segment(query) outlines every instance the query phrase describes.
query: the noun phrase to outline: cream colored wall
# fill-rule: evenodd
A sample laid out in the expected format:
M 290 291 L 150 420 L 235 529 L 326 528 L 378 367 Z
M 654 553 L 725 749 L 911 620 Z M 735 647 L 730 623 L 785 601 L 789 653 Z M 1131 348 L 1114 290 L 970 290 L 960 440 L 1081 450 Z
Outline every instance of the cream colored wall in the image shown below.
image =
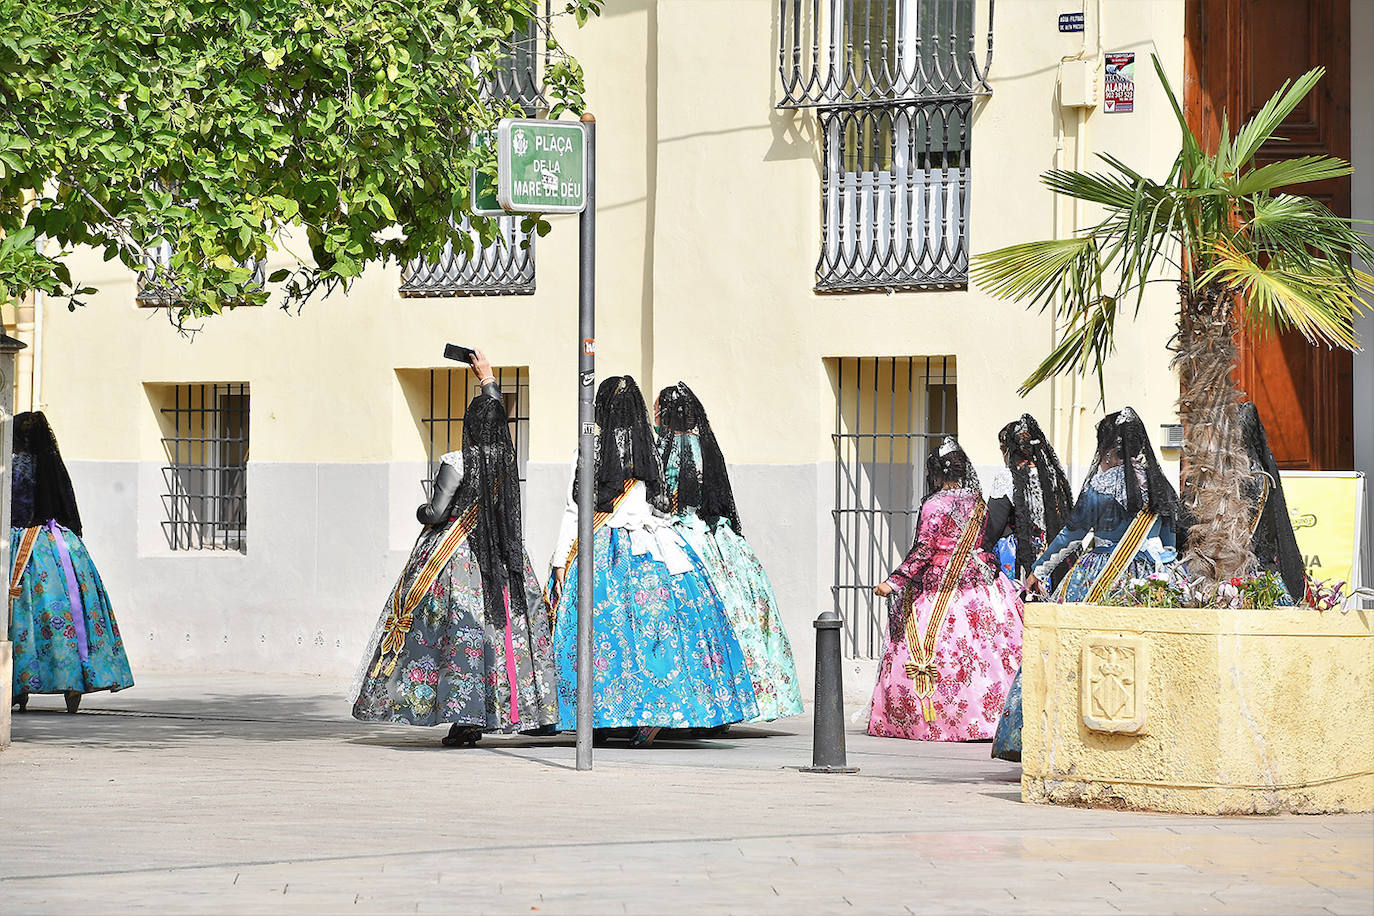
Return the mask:
M 830 460 L 835 397 L 821 360 L 835 355 L 958 355 L 961 438 L 977 463 L 996 464 L 995 430 L 1025 409 L 1049 424 L 1060 406 L 1061 446 L 1066 442 L 1070 386 L 1062 386 L 1057 406 L 1047 385 L 1020 401 L 1014 391 L 1051 345 L 1049 319 L 973 291 L 819 296 L 812 292 L 820 235 L 820 153 L 814 114 L 776 110 L 776 58 L 759 51 L 776 45 L 777 4 L 761 0 L 664 0 L 659 5 L 658 177 L 655 238 L 654 383 L 689 379 L 708 406 L 746 402 L 747 409 L 713 410 L 713 423 L 733 462 L 784 463 Z M 1052 197 L 1037 180 L 1056 161 L 1055 79 L 1060 58 L 1078 53 L 1082 37 L 1056 32 L 1061 3 L 1021 0 L 998 5 L 991 98 L 977 104 L 972 142 L 971 248 L 974 253 L 1052 233 Z M 1091 114 L 1086 131 L 1086 153 L 1110 150 L 1151 174 L 1165 175 L 1177 148 L 1178 130 L 1147 58 L 1156 47 L 1178 86 L 1182 81 L 1182 1 L 1147 3 L 1107 1 L 1102 20 L 1106 50 L 1137 51 L 1137 100 L 1134 114 Z M 1171 421 L 1176 385 L 1163 347 L 1172 331 L 1174 295 L 1166 284 L 1148 297 L 1141 320 L 1123 330 L 1120 354 L 1108 369 L 1106 399 L 1111 408 L 1130 401 L 1152 425 Z M 1093 419 L 1099 414 L 1095 384 L 1080 387 L 1080 440 L 1090 450 Z M 1072 165 L 1077 126 L 1067 113 L 1064 165 Z
M 608 4 L 606 15 L 583 30 L 560 30 L 588 72 L 588 99 L 599 125 L 598 365 L 600 374 L 633 371 L 648 392 L 683 377 L 699 390 L 735 463 L 806 463 L 830 459 L 834 393 L 821 360 L 831 356 L 958 354 L 962 438 L 977 462 L 995 464 L 994 432 L 1006 419 L 1027 409 L 1056 426 L 1065 445 L 1072 399 L 1069 385 L 1045 386 L 1021 402 L 1014 389 L 1050 344 L 1048 318 L 973 291 L 819 296 L 812 292 L 819 235 L 819 147 L 813 113 L 776 110 L 776 4 L 770 0 L 649 0 Z M 73 273 L 102 290 L 75 314 L 49 304 L 46 311 L 43 397 L 70 455 L 87 458 L 158 460 L 156 423 L 138 385 L 145 382 L 247 381 L 254 397 L 253 458 L 259 461 L 369 462 L 418 458 L 419 451 L 394 369 L 437 366 L 443 340 L 483 346 L 497 363 L 531 367 L 531 461 L 564 462 L 571 448 L 575 417 L 576 217 L 555 217 L 553 233 L 538 244 L 538 294 L 500 299 L 406 300 L 398 297 L 396 268 L 370 270 L 347 295 L 309 303 L 298 316 L 272 309 L 244 309 L 206 322 L 190 341 L 170 328 L 157 311 L 135 308 L 133 277 L 87 252 L 72 257 Z M 1055 31 L 1061 3 L 1023 0 L 998 6 L 991 98 L 978 104 L 973 132 L 971 246 L 974 253 L 1051 232 L 1053 201 L 1036 177 L 1055 162 L 1055 73 L 1060 57 L 1077 53 L 1082 37 Z M 1181 85 L 1182 0 L 1149 4 L 1106 0 L 1104 47 L 1137 50 L 1137 111 L 1117 116 L 1093 112 L 1087 125 L 1087 153 L 1109 150 L 1155 174 L 1166 172 L 1178 133 L 1149 67 L 1148 52 L 1156 47 Z M 1108 369 L 1107 404 L 1132 402 L 1153 426 L 1171 418 L 1175 385 L 1162 349 L 1172 329 L 1173 293 L 1162 284 L 1138 323 L 1121 334 L 1121 352 Z M 1080 391 L 1080 441 L 1089 447 L 1097 391 L 1088 383 Z M 1067 116 L 1064 164 L 1072 164 L 1076 124 Z

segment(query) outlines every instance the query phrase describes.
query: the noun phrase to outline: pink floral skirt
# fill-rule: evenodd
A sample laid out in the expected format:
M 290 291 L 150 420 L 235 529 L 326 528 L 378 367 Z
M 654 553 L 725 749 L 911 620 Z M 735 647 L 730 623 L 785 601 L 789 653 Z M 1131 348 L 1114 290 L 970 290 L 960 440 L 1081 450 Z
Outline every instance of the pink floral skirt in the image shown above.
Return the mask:
M 981 585 L 956 592 L 951 600 L 935 644 L 935 662 L 939 677 L 931 700 L 935 721 L 927 721 L 905 664 L 911 660 L 901 619 L 894 619 L 888 631 L 896 634 L 885 649 L 875 686 L 868 732 L 872 736 L 941 741 L 963 741 L 993 738 L 1004 701 L 1020 666 L 1023 607 L 1013 585 L 1005 576 L 997 575 L 992 586 Z M 932 590 L 917 596 L 912 610 L 918 616 L 916 631 L 923 640 L 937 594 Z M 890 615 L 900 615 L 905 602 L 895 595 L 890 606 Z

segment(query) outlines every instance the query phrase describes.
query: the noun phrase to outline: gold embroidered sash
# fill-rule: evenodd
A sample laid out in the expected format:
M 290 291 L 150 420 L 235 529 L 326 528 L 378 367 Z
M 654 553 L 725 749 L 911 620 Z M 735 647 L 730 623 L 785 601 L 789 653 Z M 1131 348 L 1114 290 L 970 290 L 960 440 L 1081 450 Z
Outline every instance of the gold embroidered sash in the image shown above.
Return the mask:
M 25 529 L 13 562 L 12 571 L 9 587 L 9 595 L 11 599 L 19 597 L 22 592 L 22 578 L 32 554 L 41 526 L 33 526 Z
M 935 644 L 951 601 L 968 561 L 981 538 L 987 505 L 980 498 L 953 551 L 942 576 L 938 593 L 927 624 L 924 640 L 918 640 L 914 601 L 916 589 L 909 587 L 905 590 L 906 606 L 905 636 L 911 660 L 905 666 L 906 675 L 912 679 L 915 693 L 921 705 L 925 721 L 934 723 L 936 716 L 932 697 L 939 678 L 935 657 Z
M 1112 590 L 1124 571 L 1134 558 L 1146 536 L 1158 518 L 1157 514 L 1142 509 L 1136 516 L 1121 539 L 1111 553 L 1107 562 L 1093 583 L 1085 598 L 1085 603 L 1094 604 L 1100 603 Z
M 478 505 L 475 501 L 460 517 L 452 521 L 444 536 L 426 561 L 409 588 L 403 591 L 404 579 L 398 583 L 389 601 L 391 608 L 383 627 L 383 636 L 377 661 L 369 675 L 375 677 L 382 673 L 391 675 L 404 648 L 406 637 L 414 622 L 413 612 L 463 541 L 470 535 L 475 526 L 478 513 Z

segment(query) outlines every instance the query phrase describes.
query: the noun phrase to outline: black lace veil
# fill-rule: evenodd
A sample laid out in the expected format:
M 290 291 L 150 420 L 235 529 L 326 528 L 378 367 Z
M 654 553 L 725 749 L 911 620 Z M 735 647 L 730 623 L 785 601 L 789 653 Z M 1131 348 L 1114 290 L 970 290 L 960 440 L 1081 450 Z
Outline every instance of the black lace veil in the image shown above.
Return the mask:
M 1178 538 L 1181 552 L 1186 530 L 1182 506 L 1175 487 L 1162 470 L 1151 443 L 1145 424 L 1130 406 L 1105 416 L 1096 427 L 1097 448 L 1092 465 L 1089 469 L 1084 488 L 1102 468 L 1125 464 L 1124 479 L 1127 512 L 1134 514 L 1145 508 L 1171 524 Z
M 595 415 L 598 428 L 595 462 L 595 508 L 600 512 L 611 511 L 627 480 L 635 479 L 644 483 L 649 504 L 662 511 L 668 510 L 665 481 L 644 399 L 633 377 L 626 375 L 606 378 L 598 388 L 595 401 Z M 575 499 L 580 492 L 581 480 L 575 480 L 573 492 Z
M 59 450 L 56 438 L 44 414 L 39 412 L 22 412 L 15 416 L 13 423 L 14 474 L 12 484 L 11 526 L 26 528 L 44 524 L 52 519 L 81 537 L 82 527 L 72 484 Z
M 678 469 L 675 491 L 669 494 L 675 508 L 691 509 L 713 529 L 725 518 L 736 533 L 742 533 L 737 509 L 725 461 L 703 406 L 692 390 L 681 380 L 676 385 L 665 388 L 658 395 L 657 403 L 660 432 L 660 457 L 662 468 L 669 468 L 672 460 L 677 459 Z M 695 452 L 682 441 L 686 435 L 697 435 L 700 447 L 701 467 L 697 466 Z
M 1030 469 L 1034 468 L 1040 489 L 1044 514 L 1044 529 L 1046 538 L 1053 538 L 1067 522 L 1073 506 L 1072 490 L 1067 476 L 1053 447 L 1032 414 L 1025 413 L 1018 419 L 1002 427 L 998 436 L 1006 465 L 1012 476 L 1014 516 L 1018 568 L 1030 571 L 1036 558 L 1031 526 L 1032 516 L 1029 503 Z
M 1276 568 L 1294 601 L 1301 602 L 1306 594 L 1305 565 L 1297 544 L 1283 490 L 1279 469 L 1268 445 L 1266 433 L 1255 404 L 1247 402 L 1240 406 L 1240 418 L 1245 446 L 1252 466 L 1269 477 L 1270 490 L 1251 540 L 1251 548 L 1262 568 Z
M 521 497 L 518 463 L 503 402 L 481 393 L 469 403 L 464 417 L 462 439 L 463 476 L 450 511 L 451 517 L 462 517 L 474 504 L 478 507 L 475 525 L 469 536 L 469 543 L 480 567 L 487 620 L 497 627 L 504 627 L 508 619 L 503 594 L 508 589 L 512 608 L 526 611 L 525 562 L 521 517 Z

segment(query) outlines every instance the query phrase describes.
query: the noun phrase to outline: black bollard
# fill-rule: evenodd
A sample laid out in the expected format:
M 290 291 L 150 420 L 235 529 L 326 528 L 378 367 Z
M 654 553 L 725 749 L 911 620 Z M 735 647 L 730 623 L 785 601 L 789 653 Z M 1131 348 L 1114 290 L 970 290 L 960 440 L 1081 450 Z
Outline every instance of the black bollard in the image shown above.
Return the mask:
M 834 610 L 822 612 L 813 624 L 816 630 L 816 668 L 814 714 L 813 755 L 812 766 L 800 768 L 802 772 L 817 773 L 857 773 L 859 768 L 847 766 L 844 721 L 841 644 L 841 619 Z

